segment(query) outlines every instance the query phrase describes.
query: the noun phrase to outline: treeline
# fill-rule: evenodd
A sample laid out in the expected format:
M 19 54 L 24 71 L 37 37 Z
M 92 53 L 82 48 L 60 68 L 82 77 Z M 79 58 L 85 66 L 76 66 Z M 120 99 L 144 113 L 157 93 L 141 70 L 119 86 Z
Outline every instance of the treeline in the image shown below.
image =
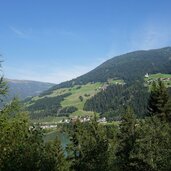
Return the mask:
M 149 94 L 148 91 L 147 87 L 144 87 L 144 85 L 143 81 L 137 81 L 132 85 L 112 85 L 108 86 L 106 90 L 100 92 L 91 98 L 86 101 L 84 106 L 84 110 L 88 111 L 92 111 L 100 113 L 104 116 L 105 116 L 109 119 L 119 119 L 120 115 L 123 111 L 126 105 L 127 106 L 132 106 L 135 112 L 139 117 L 143 117 L 146 114 L 147 110 L 147 102 Z
M 102 124 L 98 123 L 96 117 L 89 122 L 83 123 L 76 121 L 64 128 L 65 132 L 68 136 L 70 141 L 64 149 L 58 140 L 45 143 L 43 140 L 43 131 L 37 126 L 30 126 L 30 124 L 26 114 L 15 100 L 10 104 L 1 109 L 0 114 L 0 170 L 5 171 L 31 171 L 29 170 L 39 171 L 110 171 L 167 171 L 171 170 L 171 105 L 171 99 L 163 83 L 160 81 L 157 83 L 153 83 L 147 106 L 147 116 L 143 119 L 137 119 L 132 108 L 128 106 L 122 114 L 119 124 L 113 123 Z M 0 92 L 5 93 L 5 88 L 1 87 Z
M 57 116 L 68 116 L 74 112 L 78 110 L 79 109 L 74 106 L 68 106 L 66 107 L 60 109 L 62 110 L 59 110 Z

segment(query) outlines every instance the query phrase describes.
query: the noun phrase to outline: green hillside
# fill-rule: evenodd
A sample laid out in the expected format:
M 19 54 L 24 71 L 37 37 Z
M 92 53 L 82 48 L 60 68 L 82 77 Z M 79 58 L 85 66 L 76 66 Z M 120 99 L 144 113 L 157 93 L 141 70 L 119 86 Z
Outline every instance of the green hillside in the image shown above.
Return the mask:
M 101 82 L 94 83 L 90 83 L 83 85 L 76 85 L 70 88 L 60 88 L 56 90 L 54 90 L 51 94 L 43 96 L 36 96 L 30 99 L 26 99 L 25 102 L 26 107 L 31 111 L 33 119 L 34 118 L 40 118 L 36 116 L 41 116 L 46 117 L 50 115 L 51 116 L 63 116 L 68 115 L 72 116 L 77 115 L 93 115 L 94 112 L 90 111 L 87 111 L 83 110 L 86 101 L 91 98 L 96 94 L 102 91 L 105 91 L 106 88 L 111 85 L 123 85 L 125 81 L 121 80 L 114 80 L 110 79 L 105 83 L 99 83 Z M 68 108 L 72 108 L 70 107 L 75 107 L 76 109 L 75 111 L 71 112 L 61 113 L 62 110 Z M 55 104 L 56 109 L 54 112 L 53 108 Z M 53 101 L 50 104 L 49 101 Z M 54 104 L 55 99 L 56 101 Z M 48 117 L 47 120 L 49 119 Z
M 57 88 L 71 87 L 74 85 L 83 85 L 88 83 L 91 82 L 95 83 L 96 82 L 105 82 L 111 78 L 117 80 L 115 79 L 123 80 L 127 83 L 132 83 L 136 80 L 139 79 L 143 79 L 145 74 L 148 73 L 152 74 L 161 73 L 171 73 L 171 47 L 167 47 L 165 48 L 150 50 L 144 51 L 146 50 L 132 52 L 118 56 L 112 58 L 108 60 L 93 70 L 79 77 L 69 81 L 64 82 L 53 87 L 46 91 L 41 94 L 43 96 L 47 94 L 49 94 L 54 90 L 59 89 Z
M 145 77 L 145 82 L 148 86 L 149 85 L 154 81 L 158 81 L 156 80 L 160 79 L 165 83 L 166 87 L 171 87 L 171 74 L 166 74 L 159 73 L 155 74 L 149 74 L 148 77 Z
M 84 75 L 74 79 L 54 86 L 48 90 L 43 92 L 38 96 L 26 100 L 25 103 L 27 107 L 31 114 L 31 118 L 40 118 L 50 116 L 71 117 L 75 115 L 91 115 L 95 112 L 107 117 L 111 118 L 115 117 L 115 119 L 119 117 L 123 110 L 125 106 L 130 105 L 134 107 L 135 113 L 139 116 L 145 115 L 148 96 L 148 89 L 144 85 L 144 81 L 146 82 L 150 80 L 159 78 L 161 75 L 164 80 L 171 74 L 171 50 L 170 46 L 165 48 L 143 51 L 137 51 L 118 56 L 111 59 L 105 62 L 93 70 Z M 150 75 L 148 79 L 144 79 L 145 73 L 149 73 Z M 169 87 L 170 81 L 167 82 Z

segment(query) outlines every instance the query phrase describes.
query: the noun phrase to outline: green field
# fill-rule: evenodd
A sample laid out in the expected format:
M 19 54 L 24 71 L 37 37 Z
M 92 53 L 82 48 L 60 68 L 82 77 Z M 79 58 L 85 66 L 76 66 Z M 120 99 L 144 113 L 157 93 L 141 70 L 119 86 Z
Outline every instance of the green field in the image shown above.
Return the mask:
M 103 90 L 103 88 L 105 88 L 110 84 L 122 84 L 125 82 L 121 80 L 112 80 L 112 79 L 106 83 L 99 83 L 101 82 L 95 83 L 89 83 L 85 85 L 79 86 L 74 86 L 74 87 L 70 89 L 71 95 L 65 98 L 65 100 L 61 102 L 62 107 L 73 106 L 77 107 L 78 109 L 77 111 L 72 114 L 73 115 L 92 115 L 95 113 L 93 112 L 87 111 L 83 111 L 84 103 L 85 105 L 86 100 L 90 98 L 99 92 Z M 82 102 L 79 98 L 80 96 L 84 98 L 83 99 Z
M 164 82 L 167 87 L 171 87 L 171 74 L 166 74 L 158 73 L 156 74 L 150 74 L 148 78 L 145 78 L 145 83 L 146 81 L 147 85 L 149 85 L 154 81 L 158 81 L 156 80 L 160 79 Z
M 28 106 L 34 104 L 34 101 L 36 101 L 45 97 L 54 97 L 62 95 L 67 93 L 71 93 L 71 95 L 67 96 L 61 103 L 62 108 L 66 107 L 73 106 L 77 108 L 78 110 L 71 114 L 71 116 L 80 115 L 78 116 L 85 115 L 93 115 L 94 113 L 95 112 L 87 111 L 83 111 L 84 103 L 85 105 L 86 100 L 90 98 L 99 92 L 105 89 L 108 85 L 117 84 L 124 84 L 124 82 L 123 80 L 113 79 L 109 79 L 107 82 L 103 83 L 98 82 L 96 83 L 90 83 L 83 85 L 76 85 L 72 87 L 68 88 L 62 88 L 55 90 L 50 94 L 42 97 L 37 96 L 32 98 L 31 102 L 25 104 Z M 49 117 L 51 118 L 46 118 L 43 120 L 48 121 L 58 120 L 61 118 L 53 117 Z M 81 97 L 82 99 L 79 98 Z
M 108 87 L 107 86 L 115 84 L 124 84 L 124 82 L 123 80 L 113 79 L 109 79 L 107 82 L 103 83 L 99 82 L 95 83 L 90 83 L 83 85 L 76 85 L 72 87 L 66 88 L 60 88 L 55 90 L 49 94 L 44 96 L 37 96 L 33 97 L 29 102 L 28 100 L 25 104 L 27 108 L 28 107 L 32 105 L 39 100 L 40 100 L 46 97 L 46 98 L 50 98 L 57 97 L 63 95 L 67 93 L 70 93 L 70 95 L 65 97 L 63 101 L 60 102 L 62 108 L 69 107 L 73 106 L 77 108 L 79 110 L 77 110 L 71 114 L 70 112 L 69 117 L 71 118 L 74 116 L 83 116 L 87 115 L 92 116 L 94 115 L 94 112 L 90 111 L 85 111 L 83 110 L 85 102 L 99 92 L 104 90 Z M 63 119 L 67 119 L 67 117 L 57 116 L 51 116 L 43 117 L 39 119 L 36 119 L 32 120 L 32 123 L 49 123 L 53 124 L 54 123 L 58 123 L 62 121 Z M 98 116 L 98 113 L 95 114 Z M 50 112 L 49 115 L 51 115 Z M 80 98 L 81 96 L 81 100 Z
M 152 79 L 165 78 L 171 78 L 171 74 L 165 74 L 160 73 L 156 74 L 152 74 L 148 76 L 150 77 L 146 78 L 147 80 Z
M 57 122 L 61 122 L 60 121 L 67 118 L 68 117 L 57 117 L 53 116 L 49 116 L 47 117 L 46 117 L 38 119 L 32 119 L 31 122 L 34 123 L 43 123 L 47 122 L 51 124 L 53 124 Z
M 120 80 L 116 79 L 117 80 L 113 79 L 109 79 L 108 82 L 110 84 L 125 84 L 124 80 Z
M 83 111 L 84 104 L 86 101 L 86 100 L 90 98 L 96 94 L 101 90 L 98 88 L 103 86 L 103 84 L 102 83 L 98 83 L 92 84 L 88 83 L 88 84 L 81 86 L 74 86 L 71 90 L 70 88 L 71 95 L 65 98 L 65 100 L 61 102 L 62 107 L 70 106 L 74 106 L 78 108 L 78 111 L 74 112 L 73 115 L 79 115 L 88 114 L 90 115 L 94 113 L 90 112 L 87 112 Z M 82 101 L 78 98 L 81 96 L 83 100 Z

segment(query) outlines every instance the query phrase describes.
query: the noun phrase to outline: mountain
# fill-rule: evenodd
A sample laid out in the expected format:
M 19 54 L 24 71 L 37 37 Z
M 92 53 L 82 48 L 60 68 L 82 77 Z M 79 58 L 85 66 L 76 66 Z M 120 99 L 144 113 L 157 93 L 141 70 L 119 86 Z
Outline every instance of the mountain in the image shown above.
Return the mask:
M 144 85 L 144 77 L 146 73 L 151 74 L 163 73 L 164 74 L 171 74 L 171 47 L 167 47 L 159 49 L 145 50 L 132 52 L 118 56 L 108 60 L 93 70 L 79 77 L 74 79 L 54 86 L 48 90 L 43 92 L 38 96 L 28 100 L 26 104 L 28 108 L 31 112 L 33 117 L 42 117 L 50 115 L 56 116 L 57 115 L 59 116 L 67 114 L 70 115 L 83 115 L 90 114 L 93 112 L 97 112 L 103 115 L 113 115 L 118 116 L 119 113 L 122 113 L 124 106 L 129 105 L 133 106 L 136 113 L 141 116 L 145 113 L 147 99 L 148 97 L 148 87 Z M 53 103 L 48 103 L 50 101 Z
M 47 91 L 47 94 L 54 90 L 58 88 L 70 87 L 74 85 L 82 85 L 91 82 L 104 82 L 111 78 L 117 79 L 117 78 L 125 80 L 127 83 L 132 82 L 143 77 L 146 73 L 171 73 L 171 47 L 165 47 L 165 48 L 150 50 L 145 50 L 137 51 L 118 56 L 112 58 L 108 60 L 93 70 L 75 79 L 68 81 L 64 82 L 53 87 Z M 43 94 L 42 95 L 46 94 L 46 90 Z
M 30 96 L 34 96 L 38 95 L 42 92 L 50 88 L 56 84 L 51 83 L 41 82 L 36 81 L 20 80 L 9 79 L 5 78 L 4 81 L 7 82 L 8 90 L 8 95 L 6 97 L 7 100 L 11 100 L 13 97 L 17 97 L 23 100 L 24 99 Z

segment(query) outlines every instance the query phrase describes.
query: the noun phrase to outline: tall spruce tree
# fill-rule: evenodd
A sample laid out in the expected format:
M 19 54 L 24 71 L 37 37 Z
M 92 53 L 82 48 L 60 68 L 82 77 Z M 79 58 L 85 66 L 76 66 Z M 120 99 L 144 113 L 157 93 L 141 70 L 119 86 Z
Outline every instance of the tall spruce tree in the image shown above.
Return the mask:
M 157 117 L 145 117 L 147 118 L 138 121 L 138 124 L 136 128 L 136 138 L 135 149 L 132 155 L 134 156 L 134 165 L 137 169 L 134 171 L 140 171 L 138 170 L 145 171 L 167 171 L 171 170 L 171 145 L 170 147 L 171 142 L 170 133 L 171 129 L 168 123 L 164 121 L 162 121 Z
M 69 135 L 70 135 L 71 146 L 70 151 L 71 156 L 67 156 L 70 157 L 68 158 L 73 160 L 73 164 L 72 168 L 76 171 L 104 171 L 108 171 L 108 140 L 106 134 L 106 129 L 101 125 L 97 122 L 96 118 L 95 118 L 89 122 L 85 123 L 75 122 L 72 128 L 73 130 L 70 129 Z
M 3 105 L 1 103 L 0 118 L 0 171 L 45 171 L 49 170 L 54 171 L 69 171 L 69 163 L 65 158 L 63 150 L 59 141 L 57 139 L 55 142 L 47 144 L 44 143 L 43 136 L 44 136 L 43 131 L 39 126 L 31 126 L 26 112 L 22 108 L 18 100 L 14 98 L 11 103 Z M 7 88 L 2 78 L 0 80 L 0 97 L 6 94 Z
M 170 120 L 171 110 L 171 101 L 170 101 L 168 92 L 166 87 L 163 82 L 159 79 L 156 83 L 155 81 L 152 83 L 150 95 L 148 102 L 148 106 L 147 108 L 148 112 L 147 115 L 150 116 L 156 116 L 162 120 L 166 120 L 168 121 Z
M 64 153 L 64 151 L 61 145 L 61 142 L 57 139 L 52 142 L 48 142 L 45 146 L 42 156 L 43 156 L 43 162 L 41 164 L 41 171 L 48 171 L 46 170 L 53 171 L 69 171 L 70 169 L 70 164 L 69 160 L 68 162 Z
M 133 151 L 134 147 L 135 139 L 136 141 L 135 134 L 135 129 L 136 119 L 132 108 L 130 107 L 128 107 L 125 114 L 122 116 L 120 125 L 119 126 L 119 130 L 120 130 L 117 136 L 118 140 L 118 146 L 116 150 L 116 155 L 118 163 L 118 168 L 120 168 L 122 170 L 127 169 L 125 170 L 129 170 L 130 166 L 131 152 Z

